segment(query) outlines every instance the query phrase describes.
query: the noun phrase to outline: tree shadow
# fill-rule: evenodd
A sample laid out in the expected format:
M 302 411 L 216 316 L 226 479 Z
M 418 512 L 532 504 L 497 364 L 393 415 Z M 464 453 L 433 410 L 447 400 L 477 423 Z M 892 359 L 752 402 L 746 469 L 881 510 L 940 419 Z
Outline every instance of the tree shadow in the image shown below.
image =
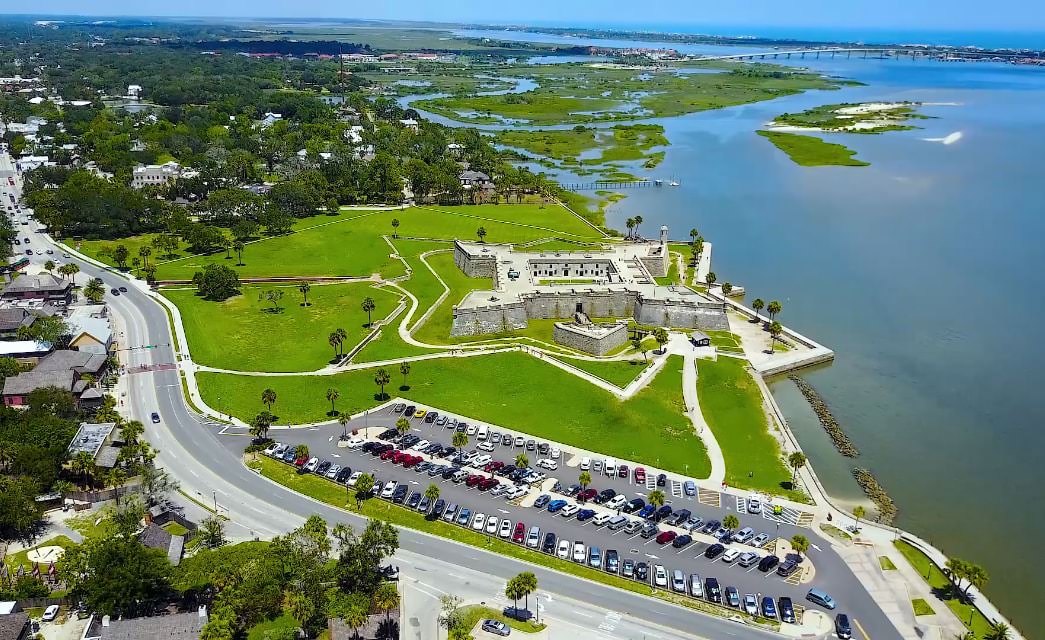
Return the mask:
M 329 417 L 335 417 L 339 416 L 341 412 L 340 411 L 335 409 L 336 410 L 328 411 L 327 410 L 326 415 Z
M 380 622 L 375 636 L 376 640 L 398 640 L 400 631 L 398 621 L 394 619 L 385 619 Z
M 373 398 L 378 401 L 383 401 L 387 400 L 391 397 L 388 393 L 384 393 L 378 392 L 373 395 Z
M 410 390 L 411 387 L 409 385 L 405 384 L 399 386 L 399 390 L 402 391 L 406 391 Z
M 267 307 L 260 310 L 264 313 L 267 313 L 273 315 L 280 314 L 285 310 L 281 307 L 275 308 Z

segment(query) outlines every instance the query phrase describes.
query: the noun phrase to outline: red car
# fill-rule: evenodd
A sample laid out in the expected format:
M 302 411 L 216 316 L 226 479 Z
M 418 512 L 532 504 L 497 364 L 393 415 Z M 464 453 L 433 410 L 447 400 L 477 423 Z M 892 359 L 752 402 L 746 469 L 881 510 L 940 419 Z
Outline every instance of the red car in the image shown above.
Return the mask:
M 512 541 L 516 543 L 523 543 L 524 541 L 526 530 L 525 524 L 521 522 L 517 523 L 512 537 Z
M 627 478 L 629 474 L 629 470 L 627 465 L 620 465 L 618 468 L 618 478 Z
M 672 542 L 676 538 L 677 534 L 675 531 L 668 530 L 660 533 L 656 538 L 656 542 L 660 544 L 667 544 Z
M 484 471 L 490 473 L 495 472 L 504 467 L 505 463 L 501 461 L 492 461 L 484 467 Z
M 380 455 L 380 460 L 387 460 L 395 458 L 396 461 L 400 455 L 403 455 L 401 451 L 392 449 L 394 450 L 388 450 L 384 452 Z
M 474 487 L 480 483 L 484 478 L 484 476 L 476 474 L 474 474 L 467 477 L 465 482 L 466 486 L 470 487 Z
M 414 455 L 406 455 L 403 459 L 403 466 L 406 468 L 410 468 L 416 465 L 422 461 L 422 457 Z
M 301 467 L 307 462 L 309 458 L 307 456 L 305 457 L 300 457 L 295 460 L 294 464 L 299 467 Z
M 577 499 L 582 502 L 585 502 L 593 498 L 598 494 L 598 490 L 591 488 L 589 488 L 582 491 L 577 495 Z
M 499 481 L 493 478 L 485 478 L 479 482 L 478 487 L 480 491 L 486 491 L 491 489 L 499 485 Z
M 646 483 L 646 473 L 644 467 L 636 467 L 634 471 L 635 483 Z

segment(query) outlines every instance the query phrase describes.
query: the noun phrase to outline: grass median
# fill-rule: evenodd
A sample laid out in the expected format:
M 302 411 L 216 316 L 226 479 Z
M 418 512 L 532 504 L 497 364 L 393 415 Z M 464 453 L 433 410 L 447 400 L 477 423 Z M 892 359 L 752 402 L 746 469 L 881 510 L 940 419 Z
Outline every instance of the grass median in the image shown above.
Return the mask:
M 558 571 L 613 587 L 656 598 L 720 617 L 740 615 L 747 620 L 775 629 L 779 626 L 770 621 L 760 621 L 734 610 L 666 591 L 652 589 L 649 585 L 567 561 L 466 528 L 438 520 L 430 520 L 413 510 L 376 498 L 364 501 L 359 510 L 346 488 L 312 474 L 299 474 L 289 465 L 259 455 L 255 460 L 249 460 L 248 465 L 259 470 L 262 475 L 292 490 L 333 506 L 370 518 L 376 518 L 403 527 L 421 531 Z
M 953 596 L 951 583 L 940 568 L 924 553 L 912 545 L 902 540 L 895 540 L 894 545 L 911 565 L 930 586 L 934 595 L 943 602 L 968 629 L 978 638 L 986 637 L 993 628 L 990 622 L 974 605 L 964 602 Z
M 523 633 L 535 633 L 547 628 L 544 623 L 523 622 L 506 616 L 496 609 L 479 605 L 468 605 L 457 610 L 461 618 L 461 629 L 472 630 L 481 620 L 490 619 L 501 621 L 510 627 Z

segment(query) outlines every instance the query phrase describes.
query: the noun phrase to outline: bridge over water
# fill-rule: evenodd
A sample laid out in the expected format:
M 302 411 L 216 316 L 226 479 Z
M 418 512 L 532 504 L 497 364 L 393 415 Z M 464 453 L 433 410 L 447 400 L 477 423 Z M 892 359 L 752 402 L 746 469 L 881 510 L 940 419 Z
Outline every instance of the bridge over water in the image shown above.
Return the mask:
M 711 61 L 724 60 L 742 60 L 791 58 L 796 57 L 804 58 L 808 55 L 817 58 L 828 55 L 833 58 L 843 53 L 847 59 L 855 54 L 861 58 L 911 58 L 924 57 L 947 60 L 976 60 L 986 58 L 1012 59 L 1020 56 L 1015 54 L 987 52 L 969 52 L 950 49 L 942 50 L 923 47 L 822 47 L 818 48 L 803 48 L 739 54 L 708 56 L 701 56 L 694 59 Z

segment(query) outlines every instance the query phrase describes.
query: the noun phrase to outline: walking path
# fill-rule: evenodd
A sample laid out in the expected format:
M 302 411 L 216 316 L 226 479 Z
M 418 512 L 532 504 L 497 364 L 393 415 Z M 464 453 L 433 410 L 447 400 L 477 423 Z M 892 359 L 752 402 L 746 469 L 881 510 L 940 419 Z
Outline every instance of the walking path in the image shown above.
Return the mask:
M 712 485 L 720 485 L 724 482 L 726 469 L 722 450 L 702 414 L 696 390 L 698 373 L 696 366 L 696 355 L 693 346 L 687 341 L 681 340 L 689 349 L 683 354 L 684 362 L 682 382 L 684 400 L 687 410 L 687 414 L 694 426 L 696 432 L 702 441 L 711 464 L 711 470 L 706 481 Z M 676 341 L 673 336 L 672 342 Z

